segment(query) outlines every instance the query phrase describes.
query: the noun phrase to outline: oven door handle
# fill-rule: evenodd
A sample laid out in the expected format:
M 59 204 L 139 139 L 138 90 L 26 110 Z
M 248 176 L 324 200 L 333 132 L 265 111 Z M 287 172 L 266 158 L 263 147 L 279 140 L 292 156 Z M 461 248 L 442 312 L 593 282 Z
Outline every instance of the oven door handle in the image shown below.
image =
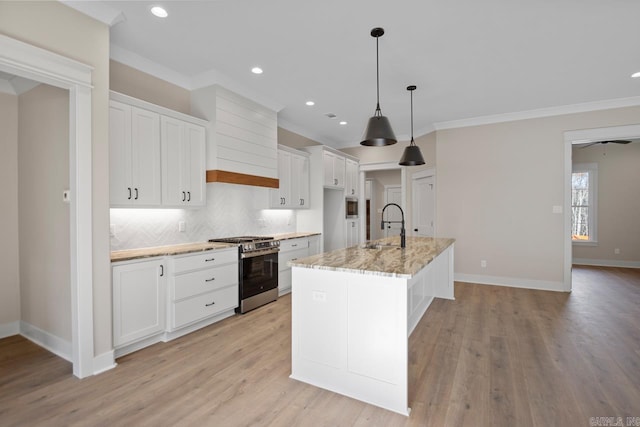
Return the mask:
M 270 249 L 259 251 L 257 251 L 245 253 L 241 253 L 240 258 L 242 259 L 247 258 L 251 258 L 265 255 L 276 254 L 279 252 L 279 248 L 272 248 L 274 249 Z

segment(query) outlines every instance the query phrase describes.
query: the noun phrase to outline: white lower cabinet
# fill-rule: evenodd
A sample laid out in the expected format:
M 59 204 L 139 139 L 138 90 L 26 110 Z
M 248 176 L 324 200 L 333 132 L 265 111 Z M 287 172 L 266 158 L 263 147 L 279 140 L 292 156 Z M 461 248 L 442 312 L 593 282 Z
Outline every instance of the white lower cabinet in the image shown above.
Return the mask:
M 118 263 L 112 266 L 113 299 L 113 343 L 116 348 L 124 346 L 163 332 L 165 328 L 165 320 L 166 270 L 163 258 L 156 258 L 143 261 Z
M 300 238 L 296 239 L 281 240 L 280 244 L 280 251 L 278 257 L 278 290 L 279 296 L 291 292 L 291 268 L 288 264 L 288 262 L 296 259 L 308 257 L 309 255 L 309 238 Z
M 232 314 L 238 305 L 239 270 L 238 265 L 238 248 L 229 249 L 172 257 L 169 264 L 170 277 L 169 278 L 168 331 L 172 332 L 178 329 L 215 316 L 225 314 Z
M 346 221 L 346 247 L 354 246 L 359 244 L 359 224 L 357 219 L 350 219 Z
M 113 313 L 113 342 L 116 358 L 160 341 L 167 341 L 233 315 L 238 304 L 239 269 L 238 264 L 238 247 L 221 249 L 177 256 L 150 258 L 141 260 L 118 262 L 112 265 Z

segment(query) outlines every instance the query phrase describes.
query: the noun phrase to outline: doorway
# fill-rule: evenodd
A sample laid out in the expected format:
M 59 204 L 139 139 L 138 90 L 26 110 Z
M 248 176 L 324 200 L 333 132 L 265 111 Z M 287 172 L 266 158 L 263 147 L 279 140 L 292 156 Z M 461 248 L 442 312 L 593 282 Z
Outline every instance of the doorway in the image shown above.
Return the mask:
M 431 168 L 415 173 L 412 177 L 412 205 L 413 235 L 423 237 L 436 237 L 436 219 L 435 214 L 436 192 L 435 169 Z
M 384 237 L 388 237 L 400 234 L 402 215 L 399 209 L 394 206 L 390 206 L 384 213 L 384 216 L 380 219 L 386 221 L 384 227 Z M 402 206 L 402 187 L 397 185 L 385 185 L 384 190 L 384 206 L 390 203 L 393 203 Z
M 0 58 L 0 71 L 69 91 L 69 264 L 69 281 L 71 300 L 71 355 L 74 375 L 81 378 L 94 375 L 93 325 L 93 249 L 92 226 L 93 221 L 92 208 L 92 139 L 91 130 L 92 108 L 92 67 L 0 34 L 0 50 L 3 54 Z
M 568 131 L 564 133 L 564 192 L 563 217 L 564 221 L 563 229 L 564 237 L 564 290 L 568 292 L 572 291 L 572 277 L 573 245 L 571 232 L 572 226 L 572 206 L 571 202 L 572 188 L 571 177 L 572 179 L 572 151 L 573 145 L 609 140 L 617 140 L 636 139 L 640 138 L 640 124 L 632 125 L 589 129 L 573 131 Z

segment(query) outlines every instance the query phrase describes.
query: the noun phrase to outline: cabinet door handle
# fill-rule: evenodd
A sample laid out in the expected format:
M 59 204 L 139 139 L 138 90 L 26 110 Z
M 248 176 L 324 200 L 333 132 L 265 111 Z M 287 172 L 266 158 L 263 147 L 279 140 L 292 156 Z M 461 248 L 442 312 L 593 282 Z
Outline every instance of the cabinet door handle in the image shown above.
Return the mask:
M 416 228 L 415 227 L 414 232 L 418 232 L 418 229 Z
M 205 279 L 205 282 L 208 282 L 215 281 L 215 277 L 209 279 Z
M 304 204 L 304 199 L 300 199 L 300 205 L 303 206 Z
M 338 180 L 334 178 L 334 185 L 337 185 L 338 184 Z
M 162 265 L 160 265 L 160 269 L 161 273 L 160 272 L 160 277 L 163 277 L 164 275 L 164 266 Z
M 130 187 L 128 187 L 128 200 L 131 200 L 132 198 L 132 188 Z
M 183 190 L 182 192 L 182 197 L 183 195 L 182 199 L 183 203 L 186 199 L 186 194 Z
M 207 307 L 211 306 L 215 304 L 215 301 L 210 302 L 212 303 L 205 304 L 205 307 Z
M 293 247 L 297 247 L 299 245 L 295 244 L 290 245 Z
M 215 261 L 215 258 L 211 258 L 209 259 L 205 259 L 205 262 L 208 262 Z
M 135 200 L 138 200 L 138 188 L 133 189 L 135 190 Z
M 352 196 L 353 195 L 355 194 L 355 190 L 353 188 L 351 191 Z
M 187 201 L 190 202 L 191 198 L 190 191 L 187 192 L 188 196 Z
M 292 259 L 291 260 L 291 261 L 295 261 L 299 258 L 294 258 Z

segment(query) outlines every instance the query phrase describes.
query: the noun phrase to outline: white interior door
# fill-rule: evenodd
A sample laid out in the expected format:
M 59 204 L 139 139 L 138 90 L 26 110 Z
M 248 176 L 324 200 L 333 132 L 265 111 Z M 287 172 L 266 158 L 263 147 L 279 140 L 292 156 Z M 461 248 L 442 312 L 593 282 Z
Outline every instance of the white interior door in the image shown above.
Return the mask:
M 394 206 L 389 206 L 384 212 L 384 221 L 398 221 L 390 224 L 385 223 L 384 228 L 385 226 L 384 233 L 385 237 L 399 235 L 401 228 L 401 222 L 402 216 L 400 210 Z M 402 206 L 402 190 L 401 186 L 385 186 L 385 205 L 389 203 L 395 203 Z
M 414 179 L 412 184 L 413 216 L 413 235 L 425 237 L 434 237 L 435 231 L 435 183 L 434 176 L 428 176 Z

